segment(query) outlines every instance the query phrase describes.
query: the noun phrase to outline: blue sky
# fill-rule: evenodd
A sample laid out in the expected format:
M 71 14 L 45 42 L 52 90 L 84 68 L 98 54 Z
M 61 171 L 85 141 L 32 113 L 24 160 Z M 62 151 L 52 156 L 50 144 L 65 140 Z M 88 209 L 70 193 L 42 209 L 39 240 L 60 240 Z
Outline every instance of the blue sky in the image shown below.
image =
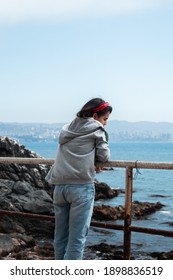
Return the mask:
M 134 121 L 164 121 L 173 122 L 173 2 L 168 0 L 65 0 L 36 0 L 0 0 L 0 102 L 1 106 L 0 115 L 0 122 L 45 122 L 49 123 L 70 121 L 85 102 L 94 97 L 100 97 L 110 102 L 113 107 L 111 119 Z

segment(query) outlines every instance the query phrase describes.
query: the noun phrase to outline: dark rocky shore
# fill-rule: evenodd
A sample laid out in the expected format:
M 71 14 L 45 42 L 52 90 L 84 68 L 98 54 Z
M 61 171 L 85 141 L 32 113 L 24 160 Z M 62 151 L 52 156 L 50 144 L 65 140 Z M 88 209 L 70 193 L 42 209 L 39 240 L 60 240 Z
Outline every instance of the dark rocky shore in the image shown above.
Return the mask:
M 53 188 L 45 181 L 45 177 L 50 167 L 46 165 L 36 165 L 0 164 L 0 189 L 1 193 L 0 200 L 0 259 L 6 260 L 11 259 L 25 260 L 26 259 L 53 259 L 53 244 L 54 221 L 53 217 L 54 215 L 52 198 Z M 85 250 L 84 259 L 123 259 L 123 250 L 122 246 L 111 245 L 104 242 L 99 243 L 86 246 Z M 0 157 L 19 157 L 36 158 L 41 157 L 16 141 L 5 137 L 0 137 Z M 93 221 L 111 221 L 122 220 L 124 217 L 124 206 L 121 205 L 114 207 L 106 205 L 98 205 L 94 207 L 93 216 Z M 133 201 L 133 219 L 144 219 L 150 215 L 164 206 L 159 202 L 154 203 Z M 112 189 L 105 183 L 95 182 L 96 193 L 95 198 L 96 201 L 107 199 L 111 199 L 119 195 L 124 190 L 116 189 Z M 173 259 L 173 252 L 168 252 L 158 253 L 154 252 L 148 255 L 149 259 Z M 53 218 L 47 219 L 42 219 L 40 215 L 37 219 L 33 218 L 30 214 L 45 215 Z M 18 214 L 25 212 L 31 216 L 22 216 Z M 11 215 L 6 215 L 4 210 L 11 211 Z M 135 259 L 137 255 L 132 253 L 132 258 Z M 13 215 L 16 211 L 18 215 Z

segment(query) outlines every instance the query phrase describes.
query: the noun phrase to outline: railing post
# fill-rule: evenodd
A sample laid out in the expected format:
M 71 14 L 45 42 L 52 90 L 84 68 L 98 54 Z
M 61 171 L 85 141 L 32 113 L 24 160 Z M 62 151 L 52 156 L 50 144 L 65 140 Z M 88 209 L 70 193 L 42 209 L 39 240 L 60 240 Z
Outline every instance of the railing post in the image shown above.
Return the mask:
M 131 230 L 130 230 L 132 210 L 132 196 L 133 178 L 133 169 L 130 167 L 126 167 L 126 183 L 125 202 L 125 208 L 124 227 L 124 258 L 125 260 L 129 260 L 130 258 L 131 240 Z

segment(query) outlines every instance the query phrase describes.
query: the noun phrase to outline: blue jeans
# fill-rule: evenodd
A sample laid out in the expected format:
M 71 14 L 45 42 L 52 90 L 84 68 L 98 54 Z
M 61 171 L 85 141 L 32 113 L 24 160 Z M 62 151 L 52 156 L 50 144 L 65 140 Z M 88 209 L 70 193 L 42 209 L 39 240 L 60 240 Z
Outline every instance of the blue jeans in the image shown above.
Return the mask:
M 95 192 L 94 184 L 83 184 L 79 185 L 55 185 L 54 196 L 55 222 L 54 250 L 55 254 L 55 260 L 62 260 L 64 259 L 69 260 L 82 260 L 83 254 L 86 238 L 90 224 L 91 220 L 94 202 L 94 198 Z

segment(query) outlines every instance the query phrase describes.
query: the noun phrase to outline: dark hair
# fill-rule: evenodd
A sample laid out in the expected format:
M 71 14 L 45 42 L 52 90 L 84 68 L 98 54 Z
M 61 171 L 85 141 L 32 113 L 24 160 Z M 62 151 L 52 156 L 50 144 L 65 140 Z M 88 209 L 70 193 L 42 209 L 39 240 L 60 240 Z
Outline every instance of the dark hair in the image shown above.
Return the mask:
M 77 114 L 78 117 L 84 117 L 82 118 L 92 117 L 94 113 L 94 109 L 98 108 L 100 106 L 106 102 L 103 99 L 99 98 L 94 98 L 92 99 L 85 104 L 82 108 Z M 107 107 L 102 110 L 100 110 L 96 112 L 98 116 L 101 116 L 108 112 L 112 113 L 112 107 L 108 105 Z

